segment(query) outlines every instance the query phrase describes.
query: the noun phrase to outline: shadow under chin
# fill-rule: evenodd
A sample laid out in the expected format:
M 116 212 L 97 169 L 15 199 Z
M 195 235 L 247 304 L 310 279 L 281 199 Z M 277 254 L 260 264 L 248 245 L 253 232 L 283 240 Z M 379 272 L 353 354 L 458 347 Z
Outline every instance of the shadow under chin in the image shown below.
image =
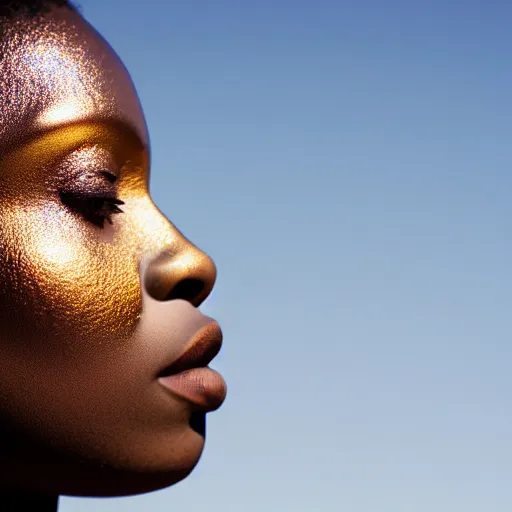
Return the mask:
M 192 429 L 198 434 L 205 438 L 206 434 L 206 413 L 200 412 L 194 412 L 191 416 L 189 424 Z
M 124 468 L 117 464 L 109 464 L 96 460 L 91 460 L 78 456 L 74 453 L 55 450 L 50 446 L 37 443 L 27 435 L 21 441 L 18 436 L 13 435 L 8 443 L 0 438 L 0 495 L 7 489 L 25 494 L 30 493 L 43 496 L 58 496 L 103 498 L 132 496 L 160 490 L 176 484 L 187 477 L 193 470 L 199 461 L 204 443 L 205 427 L 205 413 L 192 414 L 187 428 L 189 439 L 185 451 L 177 456 L 176 460 L 158 461 L 158 457 L 147 459 L 142 458 L 139 467 Z M 7 444 L 11 445 L 10 452 L 1 449 Z M 8 430 L 0 423 L 0 433 Z M 0 512 L 5 509 L 0 504 Z

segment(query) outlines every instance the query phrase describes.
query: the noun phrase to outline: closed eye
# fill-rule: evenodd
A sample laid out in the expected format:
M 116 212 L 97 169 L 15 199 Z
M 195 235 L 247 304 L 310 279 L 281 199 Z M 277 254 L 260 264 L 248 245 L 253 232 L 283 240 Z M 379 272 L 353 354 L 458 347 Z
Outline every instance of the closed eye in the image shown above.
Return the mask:
M 124 212 L 118 207 L 124 204 L 123 201 L 111 196 L 98 195 L 86 193 L 60 191 L 59 194 L 62 202 L 72 210 L 82 215 L 84 219 L 103 229 L 105 221 L 112 225 L 112 216 Z
M 124 212 L 118 207 L 125 203 L 116 197 L 117 192 L 116 187 L 111 186 L 118 180 L 116 175 L 103 169 L 92 174 L 84 175 L 88 182 L 85 185 L 81 177 L 79 187 L 76 181 L 70 181 L 67 186 L 59 191 L 59 196 L 63 204 L 80 215 L 89 222 L 98 227 L 103 228 L 106 220 L 109 224 L 113 223 L 112 216 Z

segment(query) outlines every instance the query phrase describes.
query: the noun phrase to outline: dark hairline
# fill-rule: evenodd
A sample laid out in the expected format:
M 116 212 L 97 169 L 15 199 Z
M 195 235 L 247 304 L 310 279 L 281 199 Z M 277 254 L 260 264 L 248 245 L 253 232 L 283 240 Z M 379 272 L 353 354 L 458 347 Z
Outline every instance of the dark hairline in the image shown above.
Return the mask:
M 53 8 L 58 7 L 67 8 L 75 10 L 75 7 L 71 4 L 70 0 L 0 0 L 0 22 L 14 18 L 33 17 L 49 11 Z

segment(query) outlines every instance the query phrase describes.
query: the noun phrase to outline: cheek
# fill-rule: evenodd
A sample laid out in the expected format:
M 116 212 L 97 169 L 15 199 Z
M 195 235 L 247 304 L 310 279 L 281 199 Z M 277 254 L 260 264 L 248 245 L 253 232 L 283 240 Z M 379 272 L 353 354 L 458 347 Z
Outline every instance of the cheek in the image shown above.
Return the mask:
M 3 292 L 0 298 L 2 311 L 9 316 L 0 320 L 0 329 L 21 323 L 30 331 L 22 334 L 32 338 L 34 333 L 44 340 L 54 339 L 59 342 L 74 343 L 78 341 L 111 341 L 117 339 L 126 339 L 134 331 L 141 313 L 141 295 L 137 260 L 134 256 L 133 243 L 123 243 L 122 233 L 110 237 L 112 241 L 105 241 L 105 233 L 92 228 L 79 218 L 62 209 L 60 205 L 50 202 L 28 208 L 15 208 L 1 214 L 0 219 L 2 230 L 0 237 L 0 279 Z

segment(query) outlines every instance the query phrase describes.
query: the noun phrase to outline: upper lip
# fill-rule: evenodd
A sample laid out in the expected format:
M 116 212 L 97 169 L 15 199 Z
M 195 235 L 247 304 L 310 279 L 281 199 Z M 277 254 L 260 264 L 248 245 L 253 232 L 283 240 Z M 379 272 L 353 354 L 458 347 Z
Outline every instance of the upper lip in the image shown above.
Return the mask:
M 217 322 L 213 321 L 200 330 L 192 339 L 185 351 L 176 359 L 159 373 L 159 377 L 162 377 L 171 375 L 195 368 L 206 367 L 220 351 L 223 337 L 221 329 Z

